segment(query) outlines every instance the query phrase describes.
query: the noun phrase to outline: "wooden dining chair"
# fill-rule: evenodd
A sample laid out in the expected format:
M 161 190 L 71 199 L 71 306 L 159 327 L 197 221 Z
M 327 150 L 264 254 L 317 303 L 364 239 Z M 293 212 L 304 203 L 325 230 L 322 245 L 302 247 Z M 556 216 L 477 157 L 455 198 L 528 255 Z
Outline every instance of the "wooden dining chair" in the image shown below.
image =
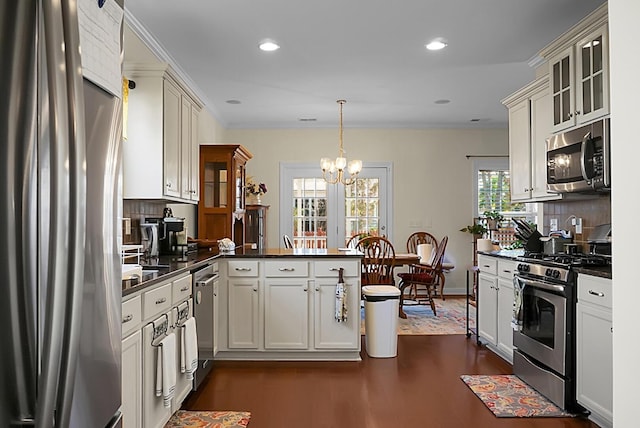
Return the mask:
M 437 239 L 432 235 L 427 232 L 416 232 L 409 236 L 407 243 L 407 252 L 417 254 L 418 252 L 418 245 L 423 244 L 430 244 L 434 247 L 434 252 L 432 256 L 432 260 L 427 263 L 422 261 L 418 268 L 430 268 L 438 243 Z M 455 264 L 447 262 L 443 260 L 441 272 L 439 274 L 437 287 L 434 288 L 434 295 L 437 295 L 445 301 L 445 297 L 443 292 L 445 284 L 445 273 L 455 268 Z M 409 290 L 409 296 L 415 295 L 415 287 L 411 287 Z M 411 266 L 409 272 L 413 270 Z
M 394 280 L 393 269 L 395 261 L 395 251 L 393 245 L 386 238 L 374 236 L 368 236 L 358 241 L 356 248 L 358 251 L 362 252 L 364 256 L 361 265 L 361 281 L 362 285 L 394 285 Z
M 435 287 L 439 285 L 439 280 L 442 273 L 442 268 L 445 250 L 448 242 L 448 236 L 445 236 L 438 244 L 430 267 L 421 267 L 421 265 L 414 265 L 412 271 L 399 274 L 401 280 L 399 287 L 401 292 L 400 297 L 400 317 L 407 318 L 403 311 L 404 297 L 404 293 L 407 287 L 416 286 L 416 295 L 414 300 L 419 304 L 425 302 L 429 304 L 436 316 L 436 308 L 433 299 L 433 292 Z M 420 289 L 425 291 L 424 295 L 419 294 Z
M 284 247 L 287 249 L 293 249 L 293 244 L 290 238 L 287 234 L 284 234 L 283 237 Z

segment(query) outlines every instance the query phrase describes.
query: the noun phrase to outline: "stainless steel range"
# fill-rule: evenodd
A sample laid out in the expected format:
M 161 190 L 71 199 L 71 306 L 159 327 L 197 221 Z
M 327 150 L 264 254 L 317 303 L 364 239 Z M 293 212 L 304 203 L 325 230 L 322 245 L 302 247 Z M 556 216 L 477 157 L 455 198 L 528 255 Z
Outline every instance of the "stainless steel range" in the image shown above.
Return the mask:
M 596 255 L 560 253 L 555 255 L 531 254 L 518 259 L 517 273 L 514 278 L 514 285 L 520 297 L 516 299 L 516 324 L 513 343 L 515 348 L 513 367 L 514 373 L 524 381 L 561 408 L 571 411 L 580 411 L 575 399 L 576 354 L 575 335 L 576 281 L 577 275 L 573 268 L 579 266 L 600 266 L 608 264 L 608 259 Z

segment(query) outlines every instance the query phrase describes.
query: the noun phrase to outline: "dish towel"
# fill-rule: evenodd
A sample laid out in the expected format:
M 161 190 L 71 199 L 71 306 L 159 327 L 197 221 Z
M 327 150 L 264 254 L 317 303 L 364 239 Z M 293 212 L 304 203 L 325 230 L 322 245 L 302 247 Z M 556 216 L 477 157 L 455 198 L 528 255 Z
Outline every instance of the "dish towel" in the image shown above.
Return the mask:
M 514 291 L 513 316 L 512 317 L 511 325 L 514 331 L 521 331 L 523 326 L 522 307 L 522 295 L 526 284 L 515 275 L 513 279 Z
M 197 340 L 196 321 L 193 316 L 186 321 L 182 327 L 181 342 L 181 373 L 185 373 L 188 380 L 192 380 L 198 365 L 198 351 Z
M 336 286 L 335 315 L 335 320 L 338 322 L 347 322 L 347 293 L 346 288 L 344 283 L 338 283 Z
M 162 396 L 164 407 L 167 408 L 171 407 L 171 402 L 175 394 L 176 382 L 176 363 L 175 359 L 176 351 L 176 341 L 174 333 L 170 333 L 161 341 L 157 348 L 157 359 L 156 382 L 155 392 L 158 397 Z

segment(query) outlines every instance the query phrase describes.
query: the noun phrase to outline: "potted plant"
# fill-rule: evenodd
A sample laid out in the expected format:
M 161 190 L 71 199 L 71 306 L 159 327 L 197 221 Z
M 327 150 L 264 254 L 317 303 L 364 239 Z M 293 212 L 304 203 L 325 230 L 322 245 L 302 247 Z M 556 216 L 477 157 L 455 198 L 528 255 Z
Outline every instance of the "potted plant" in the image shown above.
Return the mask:
M 462 232 L 467 232 L 473 235 L 474 239 L 476 239 L 480 238 L 487 232 L 487 228 L 482 224 L 477 224 L 469 225 L 459 230 Z
M 483 217 L 487 220 L 487 228 L 490 230 L 497 230 L 500 222 L 504 220 L 504 216 L 499 212 L 494 210 L 492 211 L 488 210 L 483 213 Z

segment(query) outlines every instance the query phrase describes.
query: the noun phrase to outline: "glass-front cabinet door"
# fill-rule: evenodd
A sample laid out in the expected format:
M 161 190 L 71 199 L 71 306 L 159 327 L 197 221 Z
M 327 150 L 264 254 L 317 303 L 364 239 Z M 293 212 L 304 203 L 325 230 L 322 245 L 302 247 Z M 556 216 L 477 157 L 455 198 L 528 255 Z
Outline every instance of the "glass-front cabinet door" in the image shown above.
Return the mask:
M 550 62 L 551 88 L 552 92 L 553 112 L 553 131 L 557 132 L 572 126 L 575 124 L 574 107 L 574 97 L 573 46 L 559 54 L 555 59 Z
M 207 208 L 211 208 L 226 207 L 228 204 L 228 177 L 227 162 L 204 162 L 204 169 L 203 173 L 204 177 L 204 187 L 203 191 L 204 195 L 204 206 Z
M 578 123 L 584 123 L 609 113 L 608 60 L 607 26 L 606 25 L 583 39 L 576 45 L 577 59 L 576 69 L 577 79 L 577 117 Z

